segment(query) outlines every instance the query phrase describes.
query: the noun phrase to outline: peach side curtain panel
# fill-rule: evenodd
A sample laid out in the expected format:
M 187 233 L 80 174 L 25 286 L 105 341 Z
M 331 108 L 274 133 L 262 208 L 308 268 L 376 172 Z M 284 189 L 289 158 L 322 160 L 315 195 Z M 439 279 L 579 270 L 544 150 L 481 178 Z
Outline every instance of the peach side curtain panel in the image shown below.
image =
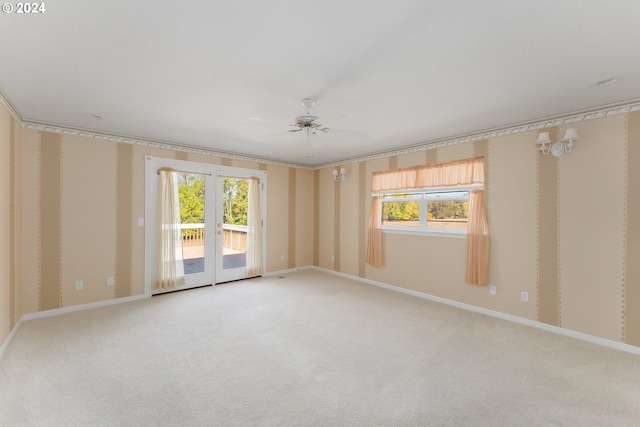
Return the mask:
M 158 171 L 159 178 L 158 191 L 158 236 L 155 289 L 175 288 L 184 284 L 184 270 L 182 248 L 182 235 L 178 186 L 178 177 L 176 172 L 167 168 L 163 168 Z
M 369 219 L 366 262 L 373 266 L 382 266 L 382 246 L 380 197 L 374 193 L 380 194 L 386 191 L 415 191 L 439 188 L 484 184 L 484 157 L 475 158 L 392 170 L 374 172 L 372 176 L 372 190 L 373 194 Z M 467 239 L 467 263 L 466 280 L 468 284 L 487 285 L 489 280 L 488 262 L 489 256 L 489 232 L 483 195 L 484 191 L 470 191 L 468 232 Z
M 485 285 L 489 284 L 489 253 L 490 247 L 489 234 L 489 230 L 484 199 L 484 190 L 475 190 L 470 192 L 469 199 L 469 211 L 466 246 L 466 283 L 476 285 Z
M 380 227 L 381 225 L 381 200 L 377 195 L 372 197 L 368 229 L 367 248 L 365 261 L 370 265 L 378 267 L 382 266 L 382 231 Z

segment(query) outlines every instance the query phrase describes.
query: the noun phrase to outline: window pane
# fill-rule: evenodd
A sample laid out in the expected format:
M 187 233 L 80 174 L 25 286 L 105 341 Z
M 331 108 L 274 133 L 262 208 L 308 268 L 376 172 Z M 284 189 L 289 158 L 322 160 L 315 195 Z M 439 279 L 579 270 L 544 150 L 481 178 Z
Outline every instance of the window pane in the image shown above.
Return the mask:
M 467 229 L 468 211 L 468 200 L 445 200 L 439 201 L 429 200 L 427 203 L 427 228 L 452 229 Z
M 382 204 L 382 225 L 391 226 L 418 227 L 420 214 L 419 209 L 419 202 L 388 202 L 384 201 Z
M 445 192 L 430 192 L 425 195 L 427 200 L 464 200 L 462 201 L 468 200 L 469 192 L 467 191 L 447 191 Z
M 183 259 L 184 270 L 185 274 L 194 274 L 204 272 L 204 261 L 205 257 L 204 248 L 205 226 L 204 222 L 205 190 L 205 176 L 201 174 L 196 174 L 180 172 L 178 175 L 178 188 L 179 192 L 182 235 Z
M 382 197 L 385 199 L 419 199 L 420 197 L 420 193 L 400 193 L 394 194 L 396 193 L 392 194 L 386 194 Z

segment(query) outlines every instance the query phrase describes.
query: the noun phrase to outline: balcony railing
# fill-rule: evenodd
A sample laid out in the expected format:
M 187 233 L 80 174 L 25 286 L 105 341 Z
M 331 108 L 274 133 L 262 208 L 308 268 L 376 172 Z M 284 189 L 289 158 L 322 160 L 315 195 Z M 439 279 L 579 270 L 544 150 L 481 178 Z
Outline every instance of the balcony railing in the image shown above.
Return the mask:
M 181 224 L 182 233 L 183 247 L 198 246 L 204 246 L 204 224 Z
M 223 247 L 229 249 L 240 252 L 246 252 L 247 226 L 224 224 L 223 227 Z M 204 246 L 204 224 L 181 224 L 183 243 L 184 247 Z
M 223 247 L 234 250 L 240 252 L 246 252 L 247 234 L 247 226 L 235 225 L 227 224 L 223 224 Z

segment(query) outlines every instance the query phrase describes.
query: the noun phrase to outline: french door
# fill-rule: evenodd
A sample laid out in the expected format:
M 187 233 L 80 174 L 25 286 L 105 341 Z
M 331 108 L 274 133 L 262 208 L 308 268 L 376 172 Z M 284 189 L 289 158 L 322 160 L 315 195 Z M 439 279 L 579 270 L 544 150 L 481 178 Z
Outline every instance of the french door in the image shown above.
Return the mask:
M 184 274 L 184 289 L 213 284 L 212 279 L 214 268 L 215 249 L 210 224 L 215 211 L 212 205 L 215 194 L 211 194 L 214 190 L 214 181 L 211 174 L 207 174 L 182 171 L 177 171 L 178 176 L 180 203 L 182 239 L 182 263 Z
M 216 229 L 216 249 L 218 256 L 216 256 L 216 284 L 246 278 L 261 274 L 252 268 L 252 255 L 256 254 L 253 245 L 261 245 L 262 238 L 255 240 L 255 233 L 262 235 L 262 215 L 261 202 L 256 205 L 251 202 L 253 186 L 257 186 L 258 193 L 253 192 L 254 197 L 259 193 L 259 199 L 262 200 L 262 180 L 239 169 L 231 170 L 231 169 L 217 175 L 216 210 L 217 214 Z M 252 220 L 259 222 L 259 225 L 251 224 Z M 259 253 L 261 258 L 261 251 L 257 251 Z
M 260 257 L 258 264 L 262 266 L 264 241 L 263 219 L 264 215 L 264 184 L 266 180 L 266 172 L 193 162 L 146 156 L 145 183 L 145 226 L 145 294 L 150 295 L 237 280 L 262 274 L 260 270 L 255 270 L 256 256 Z M 164 289 L 154 289 L 155 266 L 157 262 L 158 228 L 158 180 L 157 171 L 161 168 L 172 168 L 176 173 L 179 187 L 182 246 L 177 255 L 179 264 L 184 268 L 184 284 L 176 288 Z M 260 189 L 257 205 L 255 189 Z M 255 225 L 259 217 L 259 226 Z

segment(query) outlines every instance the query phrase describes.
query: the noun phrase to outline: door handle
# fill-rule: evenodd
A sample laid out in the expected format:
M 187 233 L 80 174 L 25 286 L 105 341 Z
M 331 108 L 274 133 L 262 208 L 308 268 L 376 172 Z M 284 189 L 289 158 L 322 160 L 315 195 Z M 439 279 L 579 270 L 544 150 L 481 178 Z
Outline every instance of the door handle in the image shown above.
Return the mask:
M 220 223 L 218 223 L 217 226 L 220 227 L 223 225 Z
M 222 231 L 217 231 L 217 234 L 220 235 L 222 234 Z

